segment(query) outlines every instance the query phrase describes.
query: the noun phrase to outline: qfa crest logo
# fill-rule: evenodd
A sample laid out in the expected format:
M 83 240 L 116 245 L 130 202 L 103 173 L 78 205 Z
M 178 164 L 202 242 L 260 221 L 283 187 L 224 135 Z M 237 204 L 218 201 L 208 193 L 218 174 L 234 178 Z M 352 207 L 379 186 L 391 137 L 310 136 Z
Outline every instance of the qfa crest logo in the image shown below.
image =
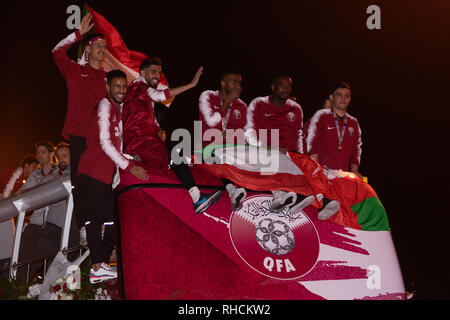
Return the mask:
M 233 212 L 230 219 L 230 237 L 234 247 L 240 257 L 254 270 L 268 277 L 280 280 L 293 280 L 301 277 L 313 269 L 318 259 L 320 242 L 316 227 L 303 211 L 293 214 L 286 208 L 279 213 L 272 213 L 269 208 L 274 197 L 257 195 L 246 199 L 241 210 Z

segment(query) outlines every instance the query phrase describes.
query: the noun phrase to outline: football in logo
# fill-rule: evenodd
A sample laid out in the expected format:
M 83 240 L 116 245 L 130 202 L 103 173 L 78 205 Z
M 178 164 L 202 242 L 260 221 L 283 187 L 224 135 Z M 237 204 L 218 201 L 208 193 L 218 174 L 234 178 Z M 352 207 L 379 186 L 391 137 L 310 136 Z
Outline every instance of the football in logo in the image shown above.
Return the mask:
M 260 221 L 256 231 L 256 237 L 259 244 L 266 250 L 270 253 L 277 255 L 283 255 L 289 253 L 295 246 L 295 239 L 292 231 L 290 227 L 284 222 L 279 220 L 275 221 L 269 218 Z
M 314 225 L 307 215 L 301 211 L 297 213 L 291 213 L 287 207 L 278 213 L 271 212 L 270 208 L 273 197 L 268 195 L 256 195 L 244 200 L 242 209 L 232 213 L 230 220 L 230 235 L 234 248 L 245 263 L 258 272 L 268 277 L 283 280 L 293 280 L 301 277 L 310 271 L 315 265 L 318 258 L 320 241 Z

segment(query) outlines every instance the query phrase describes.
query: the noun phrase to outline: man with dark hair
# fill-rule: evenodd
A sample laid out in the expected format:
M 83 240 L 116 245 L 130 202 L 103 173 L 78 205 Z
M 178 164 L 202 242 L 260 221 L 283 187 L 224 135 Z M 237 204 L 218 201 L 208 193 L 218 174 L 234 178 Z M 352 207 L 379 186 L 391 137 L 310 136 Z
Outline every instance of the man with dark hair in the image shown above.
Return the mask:
M 78 208 L 81 204 L 79 203 L 77 173 L 79 160 L 86 147 L 86 139 L 90 115 L 100 100 L 106 96 L 105 83 L 106 71 L 103 70 L 102 63 L 105 57 L 106 42 L 101 34 L 88 34 L 93 27 L 92 18 L 91 13 L 83 17 L 80 25 L 80 29 L 72 33 L 58 44 L 52 51 L 53 56 L 56 64 L 66 81 L 68 92 L 68 106 L 62 136 L 70 142 L 71 170 L 71 182 L 73 186 L 74 208 L 75 216 L 79 212 Z M 72 45 L 82 40 L 84 36 L 85 49 L 87 64 L 85 60 L 79 63 L 74 62 L 67 56 L 67 52 Z
M 226 140 L 226 130 L 230 129 L 234 130 L 233 143 L 238 144 L 245 143 L 245 128 L 247 121 L 247 105 L 239 98 L 242 91 L 242 76 L 240 71 L 234 67 L 224 70 L 220 78 L 220 90 L 207 90 L 201 93 L 199 100 L 199 113 L 202 124 L 202 137 L 204 136 L 204 132 L 209 129 L 216 129 L 222 132 L 221 141 L 213 141 L 214 144 L 232 143 Z M 238 188 L 228 179 L 222 178 L 222 181 L 230 197 L 233 212 L 242 208 L 242 201 L 246 196 L 246 192 L 245 188 Z M 202 139 L 203 148 L 211 142 Z M 243 139 L 238 139 L 240 134 Z
M 53 176 L 57 170 L 57 167 L 55 163 L 55 147 L 51 142 L 43 140 L 45 141 L 40 141 L 35 144 L 36 157 L 39 163 L 37 169 L 32 172 L 29 176 L 25 183 L 17 192 L 17 194 L 22 194 L 26 190 L 35 186 L 43 183 L 49 180 L 49 178 Z
M 226 129 L 244 129 L 246 124 L 247 110 L 247 105 L 239 98 L 242 91 L 242 74 L 235 68 L 231 68 L 223 72 L 220 78 L 220 90 L 207 90 L 201 93 L 199 100 L 199 111 L 200 119 L 202 122 L 202 129 L 206 130 L 211 128 L 215 128 L 222 131 L 224 138 Z M 204 145 L 209 143 L 207 141 L 203 141 Z
M 100 101 L 91 117 L 87 137 L 87 149 L 81 156 L 78 173 L 80 196 L 82 206 L 78 216 L 78 224 L 86 227 L 87 240 L 91 255 L 92 265 L 90 272 L 90 283 L 99 282 L 117 277 L 117 272 L 112 270 L 109 266 L 109 260 L 114 247 L 114 231 L 113 190 L 120 182 L 118 168 L 129 172 L 143 180 L 148 180 L 146 171 L 124 156 L 121 151 L 122 139 L 122 122 L 121 107 L 126 95 L 127 85 L 126 74 L 119 70 L 112 70 L 107 75 L 106 91 L 108 95 Z
M 146 168 L 158 170 L 165 170 L 169 162 L 166 147 L 164 142 L 165 138 L 163 131 L 156 119 L 154 108 L 154 102 L 161 102 L 184 92 L 197 86 L 198 82 L 203 71 L 202 67 L 199 68 L 191 82 L 185 85 L 174 88 L 163 90 L 158 90 L 157 87 L 159 83 L 162 71 L 161 60 L 153 58 L 142 62 L 140 70 L 140 77 L 129 86 L 123 109 L 124 129 L 124 147 L 125 153 L 129 154 L 140 161 L 145 164 Z M 185 162 L 177 164 L 170 160 L 171 168 L 189 193 L 193 201 L 193 205 L 196 213 L 202 213 L 220 198 L 221 194 L 220 190 L 210 194 L 201 193 L 196 184 L 188 166 Z
M 15 193 L 26 181 L 29 176 L 36 168 L 38 162 L 35 156 L 30 154 L 25 156 L 21 161 L 21 166 L 17 168 L 13 172 L 4 189 L 1 195 L 4 199 Z
M 24 157 L 21 162 L 21 166 L 23 169 L 23 177 L 25 181 L 31 173 L 32 172 L 35 170 L 38 163 L 38 162 L 35 156 L 33 155 L 28 155 Z
M 278 130 L 279 134 L 278 149 L 285 154 L 288 150 L 303 153 L 303 136 L 302 132 L 303 122 L 303 112 L 301 106 L 297 103 L 290 99 L 292 92 L 292 79 L 287 75 L 281 75 L 274 78 L 271 85 L 272 95 L 263 97 L 259 97 L 255 99 L 250 103 L 248 111 L 247 122 L 248 129 L 246 133 L 247 140 L 249 144 L 267 147 L 272 147 L 270 130 Z M 259 134 L 259 129 L 265 129 L 269 130 L 266 141 Z
M 338 82 L 331 91 L 329 97 L 331 104 L 331 109 L 324 109 L 317 111 L 311 119 L 308 129 L 308 135 L 306 140 L 307 150 L 311 157 L 327 168 L 352 172 L 361 177 L 361 175 L 358 171 L 360 163 L 361 151 L 361 130 L 357 119 L 346 112 L 351 101 L 351 90 L 349 85 L 344 82 Z
M 287 154 L 288 151 L 293 152 L 304 153 L 303 146 L 303 112 L 301 106 L 296 102 L 290 99 L 292 96 L 292 78 L 286 74 L 282 74 L 274 77 L 271 85 L 272 95 L 263 97 L 258 97 L 251 102 L 248 109 L 246 137 L 249 144 L 256 146 L 270 148 L 272 149 L 276 147 L 282 153 Z M 305 196 L 291 192 L 287 192 L 280 190 L 273 190 L 274 200 L 273 199 L 271 210 L 275 212 L 279 212 L 286 207 L 291 207 L 291 211 L 299 211 L 314 202 L 314 196 Z M 272 141 L 272 133 L 278 131 L 279 141 Z M 260 135 L 262 129 L 267 129 L 267 136 Z
M 56 157 L 60 175 L 66 174 L 70 174 L 70 144 L 69 144 L 65 142 L 61 142 L 56 146 L 55 153 Z

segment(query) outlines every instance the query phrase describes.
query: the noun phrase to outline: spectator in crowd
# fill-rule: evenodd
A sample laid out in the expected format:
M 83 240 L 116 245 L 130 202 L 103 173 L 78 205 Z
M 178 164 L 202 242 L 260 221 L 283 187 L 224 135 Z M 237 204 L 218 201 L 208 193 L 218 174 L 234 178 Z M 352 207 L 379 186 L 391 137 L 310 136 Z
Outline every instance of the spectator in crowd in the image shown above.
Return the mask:
M 38 162 L 35 156 L 30 154 L 24 157 L 21 162 L 21 166 L 16 169 L 13 173 L 3 191 L 2 196 L 6 198 L 15 193 L 25 182 L 28 177 L 36 168 Z
M 140 68 L 140 77 L 129 86 L 123 109 L 124 129 L 124 151 L 143 163 L 147 168 L 159 170 L 166 170 L 168 162 L 168 152 L 164 143 L 165 135 L 156 119 L 154 109 L 154 102 L 161 101 L 174 97 L 184 92 L 197 86 L 198 82 L 203 71 L 202 67 L 199 68 L 191 82 L 185 85 L 174 88 L 163 90 L 156 90 L 159 83 L 162 71 L 162 64 L 160 58 L 153 58 L 142 62 Z M 208 194 L 201 192 L 196 185 L 193 177 L 187 164 L 186 155 L 180 155 L 184 160 L 180 162 L 170 160 L 170 166 L 189 194 L 191 196 L 195 213 L 201 213 L 218 200 L 221 196 L 221 190 Z
M 34 210 L 29 220 L 29 224 L 24 229 L 22 235 L 19 253 L 19 262 L 40 257 L 56 254 L 60 249 L 62 230 L 64 226 L 67 209 L 67 200 L 63 200 L 40 209 Z M 67 146 L 60 145 L 57 150 L 49 141 L 41 141 L 35 144 L 36 152 L 36 156 L 39 161 L 39 167 L 33 172 L 19 191 L 19 194 L 23 194 L 27 190 L 56 179 L 63 179 L 70 176 L 70 154 Z M 73 222 L 69 236 L 69 248 L 77 246 L 78 241 L 78 231 Z M 41 277 L 42 262 L 38 262 L 30 265 L 30 275 L 34 274 L 34 278 Z M 18 278 L 23 278 L 26 273 L 25 267 L 18 270 Z M 61 163 L 57 165 L 54 160 L 56 151 L 56 159 Z
M 222 135 L 220 141 L 212 141 L 216 144 L 229 143 L 245 143 L 244 132 L 247 120 L 247 105 L 239 98 L 242 91 L 242 76 L 240 71 L 235 68 L 231 68 L 221 74 L 220 83 L 220 90 L 207 90 L 201 93 L 199 100 L 199 113 L 202 126 L 202 137 L 204 137 L 204 132 L 209 129 L 216 129 L 221 131 Z M 246 192 L 245 188 L 238 188 L 228 179 L 222 177 L 222 181 L 229 194 L 232 206 L 232 211 L 242 209 L 242 201 L 246 196 Z M 226 140 L 226 130 L 232 128 L 234 136 L 232 142 Z M 211 142 L 202 139 L 203 148 Z M 241 134 L 242 139 L 238 139 Z
M 56 147 L 55 155 L 57 160 L 59 178 L 66 179 L 71 177 L 71 168 L 70 163 L 71 165 L 70 151 L 71 145 L 65 142 L 60 142 Z M 78 224 L 77 224 L 74 212 L 72 212 L 72 218 L 70 227 L 69 240 L 69 248 L 75 247 L 78 243 L 82 244 L 80 239 L 83 234 L 78 232 Z
M 359 169 L 361 157 L 361 130 L 357 119 L 349 114 L 347 110 L 351 100 L 351 90 L 349 85 L 344 82 L 338 82 L 330 93 L 331 109 L 326 109 L 318 110 L 311 119 L 308 129 L 308 135 L 306 140 L 307 150 L 311 157 L 317 161 L 323 166 L 332 169 L 347 171 L 353 172 L 360 177 Z
M 0 200 L 8 197 L 16 192 L 25 182 L 28 177 L 35 169 L 38 162 L 34 155 L 26 155 L 21 162 L 21 166 L 15 169 L 8 181 L 4 189 L 2 194 L 0 194 Z M 0 262 L 0 270 L 7 264 L 12 253 L 14 238 L 15 219 L 13 218 L 11 219 L 0 223 L 0 260 L 9 259 L 4 261 Z
M 57 163 L 59 170 L 59 174 L 63 176 L 68 176 L 70 179 L 70 162 L 71 164 L 70 157 L 70 144 L 69 144 L 65 142 L 60 142 L 56 147 L 55 156 L 56 154 Z

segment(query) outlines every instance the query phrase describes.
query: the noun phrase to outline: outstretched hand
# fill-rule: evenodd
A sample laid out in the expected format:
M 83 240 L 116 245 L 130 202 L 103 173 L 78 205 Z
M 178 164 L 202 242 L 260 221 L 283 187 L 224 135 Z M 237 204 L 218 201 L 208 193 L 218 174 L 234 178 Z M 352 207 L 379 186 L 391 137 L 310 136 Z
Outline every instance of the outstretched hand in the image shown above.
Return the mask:
M 203 67 L 199 67 L 192 81 L 191 80 L 191 84 L 193 87 L 197 86 L 199 80 L 201 75 L 202 75 L 203 71 Z
M 81 36 L 82 36 L 87 33 L 93 28 L 94 24 L 92 21 L 92 17 L 91 13 L 88 13 L 88 14 L 84 16 L 80 24 L 79 33 L 80 31 Z

